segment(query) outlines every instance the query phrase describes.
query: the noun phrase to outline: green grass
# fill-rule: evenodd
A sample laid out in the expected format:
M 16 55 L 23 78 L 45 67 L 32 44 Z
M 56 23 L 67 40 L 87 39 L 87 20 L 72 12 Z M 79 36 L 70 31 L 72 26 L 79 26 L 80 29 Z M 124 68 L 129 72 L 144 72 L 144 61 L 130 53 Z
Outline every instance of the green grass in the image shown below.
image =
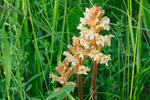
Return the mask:
M 3 46 L 3 50 L 2 51 L 4 59 L 3 60 L 3 65 L 4 63 L 3 68 L 5 74 L 6 86 L 8 98 L 8 100 L 12 99 L 10 97 L 10 86 L 11 80 L 12 76 L 11 78 L 12 74 L 11 76 L 12 72 L 12 70 L 11 66 L 12 68 L 11 63 L 12 62 L 11 59 L 10 50 L 9 46 L 8 37 L 5 30 L 4 29 L 4 24 L 10 13 L 11 12 L 5 12 L 4 10 L 3 17 L 3 18 L 1 22 L 1 31 L 3 34 L 3 41 L 2 39 Z
M 103 31 L 99 34 L 112 34 L 116 36 L 112 40 L 112 46 L 109 48 L 104 48 L 103 50 L 106 54 L 110 53 L 112 59 L 109 63 L 109 66 L 100 65 L 98 70 L 97 81 L 97 97 L 101 100 L 149 100 L 150 98 L 150 51 L 150 22 L 149 18 L 150 12 L 150 2 L 147 0 L 125 0 L 123 1 L 119 0 L 116 2 L 112 0 L 1 0 L 0 3 L 0 85 L 0 99 L 5 100 L 27 100 L 25 99 L 34 100 L 42 100 L 51 98 L 58 93 L 53 92 L 53 89 L 61 86 L 56 82 L 51 84 L 51 79 L 48 77 L 50 72 L 56 73 L 55 67 L 57 66 L 58 61 L 65 59 L 62 53 L 64 50 L 68 50 L 67 47 L 68 44 L 72 44 L 72 36 L 79 36 L 79 30 L 76 29 L 78 25 L 81 17 L 83 17 L 83 13 L 86 7 L 89 8 L 96 3 L 100 6 L 105 10 L 105 15 L 109 17 L 111 21 L 111 28 L 109 32 Z M 85 100 L 90 99 L 91 73 L 90 71 L 87 75 L 82 75 L 83 96 Z M 68 91 L 69 87 L 66 87 L 67 89 L 62 90 L 60 94 L 62 95 L 62 91 L 64 92 L 63 96 L 67 95 L 69 100 L 77 100 L 78 96 L 77 89 L 75 86 L 74 92 Z M 92 67 L 91 61 L 87 59 L 84 64 L 90 67 Z M 77 75 L 73 75 L 71 80 L 75 80 Z M 58 94 L 58 98 L 62 98 Z

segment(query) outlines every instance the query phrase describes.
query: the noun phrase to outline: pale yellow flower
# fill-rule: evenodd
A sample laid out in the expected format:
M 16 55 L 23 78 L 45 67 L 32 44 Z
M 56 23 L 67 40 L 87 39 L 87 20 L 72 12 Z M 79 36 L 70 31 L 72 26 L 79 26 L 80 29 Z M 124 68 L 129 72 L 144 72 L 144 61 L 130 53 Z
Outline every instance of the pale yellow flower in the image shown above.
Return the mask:
M 110 28 L 109 24 L 110 20 L 107 16 L 103 17 L 102 19 L 96 27 L 96 29 L 102 29 L 109 30 Z
M 79 63 L 78 59 L 71 55 L 69 52 L 65 51 L 64 51 L 63 55 L 65 55 L 67 60 L 70 62 L 72 62 L 72 65 L 75 66 Z
M 106 35 L 104 36 L 105 40 L 105 46 L 111 46 L 111 38 L 115 36 L 111 34 L 110 35 Z
M 78 74 L 87 74 L 88 71 L 90 71 L 90 68 L 83 66 L 85 65 L 80 65 L 78 69 Z
M 84 38 L 85 37 L 81 37 L 80 42 L 81 46 L 82 46 L 86 49 L 90 49 L 90 41 L 89 40 Z
M 96 40 L 96 44 L 99 46 L 100 46 L 104 47 L 105 41 L 105 40 L 104 36 L 100 35 L 98 35 L 95 40 Z
M 101 54 L 103 55 L 98 56 L 96 60 L 98 62 L 101 64 L 106 64 L 104 65 L 108 66 L 108 61 L 111 60 L 110 55 L 105 55 Z
M 88 55 L 91 59 L 97 62 L 97 63 L 104 64 L 107 66 L 108 66 L 108 61 L 111 60 L 110 55 L 105 55 L 102 53 L 101 53 L 97 50 L 91 50 L 91 51 Z

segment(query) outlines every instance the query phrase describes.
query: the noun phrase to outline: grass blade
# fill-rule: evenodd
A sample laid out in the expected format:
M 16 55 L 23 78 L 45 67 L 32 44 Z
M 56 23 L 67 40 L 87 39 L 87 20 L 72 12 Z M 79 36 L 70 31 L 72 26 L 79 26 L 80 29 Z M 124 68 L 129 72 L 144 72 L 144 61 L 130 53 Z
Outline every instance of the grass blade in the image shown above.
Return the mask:
M 39 51 L 38 48 L 38 42 L 37 41 L 35 32 L 33 23 L 32 16 L 30 8 L 31 7 L 30 4 L 29 0 L 27 0 L 29 15 L 30 13 L 30 18 L 32 29 L 34 39 L 35 45 L 35 69 L 34 67 L 35 74 L 37 74 L 41 73 L 40 57 Z M 43 88 L 42 90 L 42 82 L 41 75 L 35 82 L 34 87 L 35 85 L 34 89 L 36 89 L 34 91 L 36 95 L 39 94 L 39 89 L 42 93 Z
M 139 10 L 138 21 L 136 33 L 136 41 L 134 49 L 134 54 L 133 63 L 132 74 L 131 83 L 130 96 L 130 100 L 132 100 L 133 84 L 133 81 L 135 69 L 135 63 L 136 57 L 137 47 L 139 34 L 140 25 L 141 21 L 142 11 L 142 7 L 143 3 L 142 5 L 143 1 L 141 0 L 140 1 L 140 5 Z
M 10 13 L 11 12 L 4 11 L 3 15 L 2 16 L 1 26 L 2 25 L 1 27 L 3 35 L 3 42 L 2 43 L 4 47 L 3 48 L 4 65 L 4 69 L 6 82 L 6 86 L 8 95 L 8 100 L 12 99 L 10 97 L 9 89 L 10 91 L 9 87 L 10 88 L 11 75 L 12 71 L 11 64 L 11 57 L 9 45 L 8 38 L 6 33 L 4 29 L 6 29 L 4 27 L 4 23 L 5 23 Z
M 66 20 L 67 6 L 67 0 L 65 0 L 65 4 L 64 15 L 63 21 L 62 34 L 60 44 L 58 53 L 57 58 L 57 64 L 61 59 L 63 48 L 63 44 L 64 36 L 65 24 Z

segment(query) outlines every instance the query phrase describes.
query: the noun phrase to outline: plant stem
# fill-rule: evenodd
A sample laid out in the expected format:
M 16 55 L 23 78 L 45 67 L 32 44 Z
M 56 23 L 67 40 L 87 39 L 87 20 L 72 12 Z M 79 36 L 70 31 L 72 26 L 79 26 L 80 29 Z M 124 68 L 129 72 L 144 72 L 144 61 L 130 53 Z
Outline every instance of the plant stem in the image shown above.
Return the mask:
M 77 74 L 77 80 L 78 90 L 78 94 L 79 100 L 83 100 L 82 92 L 81 79 L 81 75 L 79 74 Z
M 93 60 L 93 66 L 92 79 L 91 84 L 92 82 L 92 87 L 91 85 L 92 89 L 91 87 L 92 100 L 96 100 L 96 96 L 95 92 L 96 86 L 96 81 L 97 73 L 98 65 L 95 60 L 94 62 Z

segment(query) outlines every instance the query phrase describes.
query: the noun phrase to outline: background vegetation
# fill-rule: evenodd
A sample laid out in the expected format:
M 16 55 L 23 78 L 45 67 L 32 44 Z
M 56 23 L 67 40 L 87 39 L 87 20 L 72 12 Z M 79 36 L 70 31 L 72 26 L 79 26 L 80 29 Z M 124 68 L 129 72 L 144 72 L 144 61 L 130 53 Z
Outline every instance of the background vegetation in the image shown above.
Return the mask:
M 136 100 L 150 100 L 150 30 L 150 0 L 0 0 L 0 98 L 3 100 L 40 100 L 49 99 L 56 96 L 60 95 L 64 95 L 63 92 L 53 95 L 53 88 L 61 86 L 57 82 L 52 84 L 49 75 L 50 71 L 56 73 L 55 68 L 57 65 L 58 61 L 63 59 L 62 51 L 67 50 L 67 45 L 72 43 L 72 36 L 79 36 L 79 30 L 75 27 L 77 27 L 79 23 L 80 17 L 83 17 L 83 13 L 86 7 L 88 8 L 92 7 L 95 3 L 102 7 L 105 11 L 105 15 L 109 17 L 111 21 L 110 25 L 111 29 L 109 32 L 103 31 L 99 34 L 112 34 L 116 36 L 112 40 L 112 46 L 109 48 L 104 48 L 103 52 L 111 54 L 112 61 L 109 62 L 109 66 L 107 67 L 104 65 L 99 65 L 97 80 L 97 96 L 98 100 L 127 100 L 131 99 Z M 87 100 L 90 98 L 90 88 L 91 72 L 87 75 L 83 75 L 82 82 L 84 99 Z M 78 98 L 77 93 L 77 89 L 76 87 L 73 93 L 69 89 L 73 87 L 67 87 L 66 92 L 70 99 L 70 100 Z M 92 68 L 92 62 L 87 58 L 84 64 L 91 68 Z M 76 75 L 72 76 L 72 80 L 76 80 Z

